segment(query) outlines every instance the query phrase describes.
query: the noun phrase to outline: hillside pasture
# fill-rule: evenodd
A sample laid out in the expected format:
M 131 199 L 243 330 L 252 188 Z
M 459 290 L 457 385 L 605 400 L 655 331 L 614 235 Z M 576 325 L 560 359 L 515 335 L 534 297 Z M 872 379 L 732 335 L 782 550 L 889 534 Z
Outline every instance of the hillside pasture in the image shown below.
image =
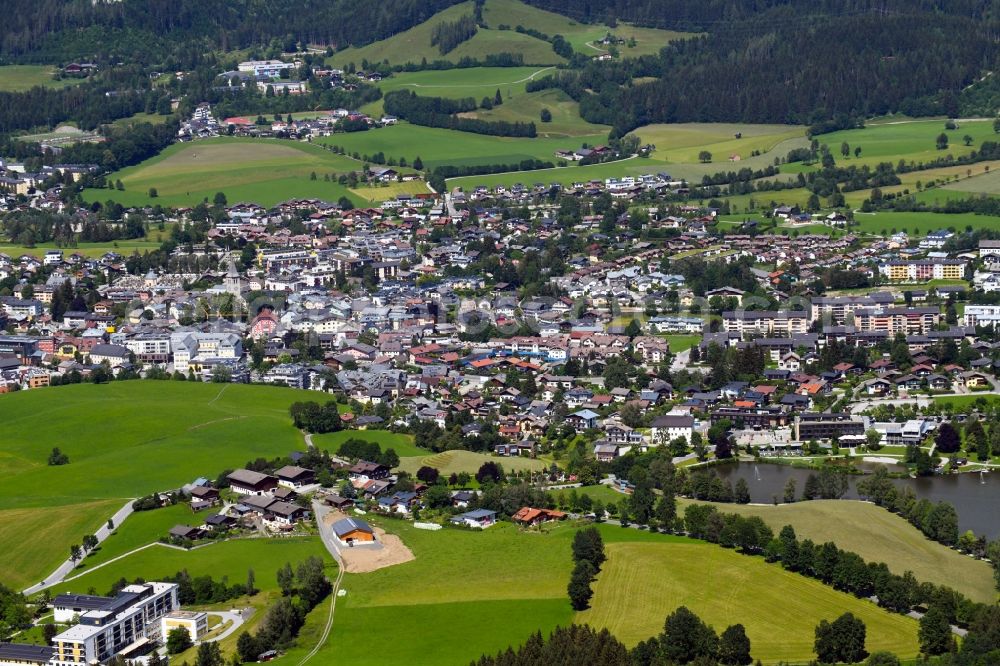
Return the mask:
M 699 153 L 704 150 L 711 152 L 716 171 L 742 167 L 742 161 L 752 156 L 753 151 L 769 152 L 783 141 L 790 139 L 804 139 L 804 127 L 792 125 L 771 125 L 728 123 L 679 123 L 647 125 L 634 130 L 631 134 L 638 136 L 643 144 L 652 144 L 657 146 L 652 158 L 671 163 L 696 163 L 700 161 Z M 731 157 L 739 157 L 738 161 L 734 162 L 727 168 L 720 165 L 730 162 Z
M 462 114 L 462 116 L 492 121 L 521 122 L 534 122 L 539 137 L 569 137 L 593 135 L 608 132 L 610 128 L 604 125 L 598 125 L 586 122 L 579 116 L 579 104 L 562 91 L 552 89 L 518 95 L 506 100 L 503 105 L 488 110 L 482 109 Z M 551 115 L 551 122 L 540 122 L 542 109 L 547 109 Z
M 355 171 L 360 172 L 363 165 L 354 160 L 309 144 L 271 139 L 220 138 L 171 145 L 160 154 L 141 163 L 112 174 L 108 178 L 109 182 L 122 181 L 125 191 L 87 189 L 83 196 L 89 201 L 113 200 L 127 206 L 145 205 L 192 206 L 206 200 L 211 203 L 216 193 L 223 192 L 230 204 L 243 201 L 269 206 L 293 198 L 315 198 L 334 201 L 345 195 L 359 205 L 365 202 L 336 182 L 323 180 L 326 173 L 334 175 Z M 158 196 L 154 198 L 149 196 L 150 188 L 155 188 Z M 317 174 L 317 180 L 310 180 L 313 173 Z
M 889 120 L 869 123 L 865 128 L 840 131 L 817 136 L 819 142 L 828 146 L 839 165 L 846 167 L 856 163 L 872 165 L 886 161 L 895 164 L 900 160 L 919 162 L 927 162 L 950 154 L 956 156 L 967 155 L 985 140 L 997 140 L 990 120 L 958 120 L 958 129 L 945 130 L 945 119 L 928 120 Z M 936 148 L 936 138 L 943 132 L 949 137 L 948 149 L 941 150 Z M 850 156 L 845 159 L 840 152 L 842 143 L 847 143 L 850 149 Z M 965 146 L 963 139 L 968 134 L 973 140 L 971 146 Z M 862 152 L 859 158 L 855 158 L 853 152 L 856 147 L 860 147 Z
M 465 1 L 439 12 L 426 21 L 386 39 L 361 47 L 350 47 L 334 54 L 328 61 L 335 66 L 342 67 L 352 62 L 360 67 L 365 62 L 400 64 L 412 63 L 418 64 L 425 59 L 429 62 L 439 60 L 458 61 L 465 57 L 483 60 L 486 56 L 504 53 L 520 53 L 526 65 L 557 65 L 566 60 L 554 53 L 550 44 L 530 36 L 514 32 L 480 28 L 474 36 L 446 54 L 441 54 L 437 46 L 431 44 L 432 33 L 437 24 L 455 21 L 464 16 L 473 15 L 473 2 Z
M 345 430 L 331 433 L 313 435 L 312 440 L 315 447 L 319 450 L 326 450 L 335 455 L 343 443 L 349 439 L 358 439 L 369 442 L 375 442 L 379 444 L 383 452 L 391 448 L 401 457 L 426 456 L 432 452 L 414 445 L 412 435 L 391 432 L 384 430 Z
M 236 468 L 257 457 L 271 458 L 304 449 L 303 437 L 292 425 L 287 409 L 302 393 L 285 388 L 158 381 L 132 381 L 99 385 L 83 384 L 0 395 L 0 410 L 5 416 L 5 427 L 0 433 L 0 468 L 6 479 L 0 491 L 0 515 L 6 516 L 0 528 L 0 551 L 17 554 L 0 563 L 0 581 L 38 581 L 69 554 L 69 546 L 95 530 L 128 499 L 178 487 L 200 476 L 212 478 L 227 468 Z M 68 465 L 50 466 L 45 463 L 52 447 L 59 447 L 71 459 Z M 16 509 L 24 513 L 4 513 Z
M 662 537 L 655 541 L 610 543 L 607 547 L 608 559 L 596 580 L 592 608 L 576 614 L 576 622 L 607 628 L 629 647 L 662 631 L 664 618 L 680 606 L 686 606 L 721 633 L 730 624 L 742 623 L 752 644 L 751 655 L 767 665 L 782 661 L 805 662 L 813 656 L 814 629 L 821 619 L 833 620 L 847 611 L 864 620 L 867 628 L 866 648 L 870 651 L 889 650 L 906 659 L 918 655 L 917 622 L 905 616 L 888 613 L 872 603 L 835 590 L 818 581 L 786 571 L 757 557 L 751 558 L 707 543 Z

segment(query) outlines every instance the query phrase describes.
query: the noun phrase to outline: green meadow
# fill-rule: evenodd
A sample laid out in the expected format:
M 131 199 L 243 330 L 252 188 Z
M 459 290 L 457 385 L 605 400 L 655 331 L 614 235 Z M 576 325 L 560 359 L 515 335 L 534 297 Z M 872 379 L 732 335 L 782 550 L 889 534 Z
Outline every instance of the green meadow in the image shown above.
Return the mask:
M 605 141 L 606 135 L 602 134 L 572 138 L 523 138 L 497 137 L 445 129 L 417 126 L 402 122 L 397 125 L 370 131 L 336 135 L 319 139 L 317 143 L 341 146 L 348 154 L 371 155 L 381 152 L 388 158 L 404 158 L 410 165 L 416 157 L 420 157 L 426 169 L 448 164 L 458 166 L 497 164 L 516 164 L 529 158 L 556 162 L 555 150 L 579 148 L 582 142 L 596 143 Z M 518 176 L 531 177 L 520 172 Z
M 47 65 L 6 65 L 0 67 L 0 91 L 9 92 L 19 92 L 28 90 L 37 86 L 50 87 L 65 87 L 79 83 L 79 79 L 53 79 L 54 67 Z
M 401 455 L 400 469 L 414 475 L 420 467 L 427 466 L 438 469 L 442 476 L 446 477 L 453 473 L 467 472 L 474 475 L 485 462 L 490 461 L 497 463 L 507 471 L 534 470 L 543 470 L 546 466 L 541 460 L 524 457 L 500 457 L 463 450 L 451 450 L 429 455 L 421 455 L 405 457 Z
M 918 580 L 948 586 L 977 602 L 990 603 L 997 598 L 992 582 L 992 569 L 988 563 L 972 559 L 927 538 L 900 516 L 869 503 L 843 500 L 818 500 L 775 505 L 717 505 L 720 511 L 762 518 L 776 533 L 786 525 L 791 525 L 800 539 L 808 538 L 817 543 L 833 542 L 845 550 L 856 552 L 869 562 L 885 562 L 894 573 L 901 575 L 908 570 L 913 572 Z M 681 500 L 680 507 L 694 502 Z
M 805 662 L 813 656 L 814 629 L 821 619 L 833 620 L 847 611 L 864 620 L 867 629 L 866 648 L 870 651 L 889 650 L 904 658 L 915 657 L 919 651 L 916 620 L 887 612 L 870 602 L 836 590 L 816 580 L 785 571 L 781 567 L 710 544 L 685 539 L 642 534 L 647 539 L 633 539 L 629 535 L 607 546 L 608 559 L 596 580 L 591 608 L 575 615 L 576 622 L 607 628 L 629 647 L 662 631 L 664 617 L 683 604 L 721 633 L 730 624 L 742 623 L 750 640 L 752 656 L 767 665 L 782 661 Z
M 9 553 L 32 553 L 32 558 L 6 557 L 0 562 L 0 583 L 37 582 L 68 555 L 69 546 L 95 530 L 128 499 L 178 487 L 200 476 L 214 478 L 219 472 L 258 457 L 273 457 L 304 449 L 305 443 L 288 416 L 288 406 L 303 397 L 291 388 L 177 382 L 133 381 L 100 385 L 85 384 L 0 395 L 0 410 L 5 416 L 5 427 L 0 433 L 0 469 L 5 477 L 0 503 L 0 549 Z M 68 465 L 50 467 L 46 462 L 52 447 L 58 447 L 71 458 Z
M 364 205 L 366 201 L 336 182 L 324 180 L 324 176 L 360 171 L 363 165 L 356 161 L 310 144 L 285 140 L 221 137 L 172 145 L 156 156 L 110 175 L 109 182 L 122 181 L 125 189 L 87 189 L 83 197 L 89 201 L 116 201 L 126 206 L 154 205 L 175 206 L 193 206 L 205 200 L 211 203 L 216 193 L 223 192 L 229 203 L 254 202 L 267 207 L 292 198 L 318 198 L 333 202 L 345 195 L 357 205 Z M 156 189 L 157 197 L 150 197 L 150 188 Z
M 484 653 L 494 653 L 523 642 L 534 631 L 545 633 L 574 621 L 609 627 L 629 645 L 660 632 L 665 615 L 684 603 L 720 631 L 730 623 L 743 622 L 754 644 L 753 656 L 770 665 L 782 659 L 804 661 L 812 657 L 813 628 L 821 620 L 849 611 L 863 618 L 868 626 L 868 649 L 892 649 L 905 656 L 916 655 L 916 622 L 782 569 L 711 544 L 606 525 L 600 526 L 610 557 L 596 582 L 592 609 L 574 614 L 565 593 L 572 564 L 570 548 L 574 525 L 548 526 L 544 532 L 523 531 L 507 522 L 481 532 L 447 529 L 436 532 L 421 531 L 404 522 L 372 517 L 372 521 L 399 535 L 417 559 L 368 574 L 346 574 L 342 586 L 347 595 L 338 600 L 333 632 L 317 656 L 321 663 L 410 664 L 470 663 Z M 279 661 L 295 665 L 310 648 L 304 641 Z
M 968 225 L 975 229 L 984 228 L 1000 230 L 1000 217 L 977 215 L 971 213 L 951 214 L 938 214 L 930 212 L 880 212 L 872 214 L 856 214 L 855 219 L 860 225 L 854 229 L 870 233 L 879 234 L 905 230 L 910 234 L 922 235 L 935 230 L 952 228 L 956 230 L 964 230 Z
M 75 253 L 88 257 L 99 257 L 110 252 L 116 253 L 127 256 L 135 252 L 141 253 L 158 249 L 169 236 L 167 232 L 160 232 L 153 230 L 148 238 L 138 239 L 131 239 L 102 243 L 89 243 L 81 242 L 75 247 L 59 247 L 52 243 L 38 243 L 31 247 L 6 243 L 0 243 L 0 253 L 16 256 L 26 254 L 41 258 L 47 250 L 61 249 L 67 257 Z
M 927 162 L 949 154 L 957 156 L 968 154 L 985 140 L 997 140 L 990 120 L 968 120 L 958 121 L 958 129 L 946 130 L 944 119 L 922 120 L 895 120 L 887 118 L 873 121 L 861 129 L 845 130 L 818 136 L 819 143 L 827 145 L 840 165 L 863 164 L 873 165 L 885 161 L 897 163 L 900 159 L 917 162 Z M 948 149 L 941 150 L 936 148 L 936 138 L 943 132 L 949 137 Z M 849 158 L 841 156 L 841 145 L 846 142 L 851 150 Z M 971 146 L 965 146 L 963 138 L 967 135 L 973 138 Z M 856 147 L 860 147 L 862 152 L 859 158 L 855 158 L 853 152 Z

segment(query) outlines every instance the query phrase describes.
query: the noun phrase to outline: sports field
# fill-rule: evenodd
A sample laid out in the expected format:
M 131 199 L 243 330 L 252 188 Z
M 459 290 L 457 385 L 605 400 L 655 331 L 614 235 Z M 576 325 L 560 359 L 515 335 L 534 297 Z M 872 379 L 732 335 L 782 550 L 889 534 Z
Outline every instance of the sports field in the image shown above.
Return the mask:
M 392 448 L 401 457 L 425 456 L 431 453 L 414 445 L 412 435 L 391 432 L 383 430 L 346 430 L 332 433 L 313 435 L 312 440 L 315 447 L 320 450 L 327 450 L 334 456 L 341 445 L 349 439 L 359 439 L 365 441 L 373 441 L 379 444 L 382 451 Z
M 401 457 L 399 469 L 414 474 L 421 466 L 428 466 L 439 470 L 442 475 L 447 476 L 453 473 L 466 472 L 474 475 L 485 462 L 492 461 L 502 466 L 505 471 L 532 470 L 541 470 L 546 466 L 542 461 L 525 457 L 499 457 L 462 450 L 453 450 L 430 455 L 420 456 Z
M 5 427 L 0 433 L 0 469 L 6 481 L 0 491 L 0 510 L 28 509 L 0 526 L 0 552 L 33 553 L 31 558 L 6 557 L 0 560 L 0 582 L 39 580 L 68 555 L 69 546 L 95 530 L 128 499 L 181 486 L 199 476 L 214 478 L 222 469 L 237 467 L 256 457 L 273 457 L 304 449 L 303 437 L 291 424 L 287 407 L 302 396 L 296 390 L 271 387 L 174 382 L 134 381 L 100 385 L 85 384 L 0 395 L 0 410 L 5 416 Z M 45 464 L 50 451 L 57 446 L 70 457 L 70 464 L 56 467 Z
M 79 83 L 79 79 L 66 79 L 56 80 L 52 78 L 55 68 L 48 65 L 7 65 L 0 67 L 0 91 L 9 92 L 16 92 L 25 91 L 37 86 L 50 87 L 65 87 Z
M 268 206 L 293 198 L 316 198 L 336 202 L 342 195 L 362 206 L 365 201 L 334 181 L 324 181 L 324 174 L 336 175 L 361 170 L 363 165 L 356 161 L 309 144 L 282 140 L 221 137 L 172 145 L 156 156 L 138 165 L 124 169 L 108 176 L 110 182 L 121 180 L 126 190 L 85 190 L 84 197 L 89 201 L 113 200 L 125 205 L 193 206 L 205 200 L 211 203 L 217 191 L 225 193 L 229 203 L 252 202 Z M 158 195 L 155 199 L 149 196 L 149 188 L 155 188 Z M 312 172 L 317 174 L 317 180 L 311 180 Z
M 823 619 L 832 620 L 847 611 L 864 620 L 867 628 L 866 648 L 870 651 L 889 650 L 902 657 L 917 656 L 917 621 L 879 609 L 875 604 L 832 589 L 820 582 L 784 570 L 759 558 L 747 557 L 713 544 L 660 536 L 648 540 L 607 544 L 608 559 L 594 585 L 592 608 L 576 614 L 576 622 L 605 627 L 629 646 L 661 632 L 665 616 L 683 604 L 720 632 L 731 624 L 742 623 L 752 644 L 751 655 L 767 665 L 783 660 L 804 662 L 813 656 L 814 627 Z
M 555 150 L 579 148 L 582 142 L 601 143 L 606 141 L 606 134 L 568 138 L 524 138 L 496 137 L 452 130 L 411 125 L 405 122 L 374 131 L 340 134 L 319 139 L 317 143 L 341 146 L 350 154 L 371 155 L 382 151 L 386 157 L 405 158 L 410 165 L 419 156 L 426 168 L 448 165 L 516 164 L 529 158 L 556 162 Z M 520 173 L 518 178 L 531 178 L 531 173 Z
M 976 601 L 988 603 L 996 599 L 991 568 L 987 562 L 974 560 L 927 538 L 904 519 L 870 503 L 841 500 L 823 500 L 773 506 L 727 504 L 718 506 L 720 511 L 760 517 L 777 533 L 785 525 L 792 525 L 800 539 L 808 538 L 817 543 L 834 542 L 842 549 L 858 553 L 868 562 L 885 562 L 893 572 L 900 575 L 911 570 L 919 581 L 949 586 Z M 681 507 L 692 502 L 681 500 Z

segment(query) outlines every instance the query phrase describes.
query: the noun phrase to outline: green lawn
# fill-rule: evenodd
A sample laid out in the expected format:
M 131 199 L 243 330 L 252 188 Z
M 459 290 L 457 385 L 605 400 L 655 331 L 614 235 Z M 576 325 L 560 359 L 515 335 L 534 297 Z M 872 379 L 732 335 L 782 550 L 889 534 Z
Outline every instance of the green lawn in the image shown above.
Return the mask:
M 65 87 L 79 83 L 79 79 L 66 79 L 56 80 L 52 78 L 56 68 L 48 65 L 7 65 L 0 67 L 0 91 L 7 92 L 16 92 L 25 91 L 37 86 L 50 87 Z
M 848 611 L 866 622 L 868 651 L 889 650 L 903 657 L 917 656 L 917 621 L 879 609 L 875 604 L 832 589 L 820 582 L 784 570 L 759 558 L 744 556 L 711 544 L 661 536 L 656 539 L 608 544 L 608 559 L 594 586 L 593 608 L 576 614 L 576 622 L 605 627 L 630 646 L 662 631 L 664 618 L 679 606 L 686 606 L 721 633 L 729 624 L 742 623 L 751 641 L 751 655 L 767 665 L 783 661 L 803 662 L 811 658 L 815 627 L 821 619 L 831 620 Z
M 410 163 L 419 156 L 427 169 L 446 164 L 460 166 L 491 164 L 516 164 L 527 159 L 539 159 L 556 163 L 555 150 L 578 148 L 582 142 L 598 143 L 606 141 L 606 134 L 569 138 L 523 138 L 497 137 L 445 129 L 418 126 L 402 123 L 372 131 L 341 134 L 318 139 L 317 143 L 340 146 L 350 154 L 371 155 L 381 152 L 387 157 L 404 158 Z M 533 182 L 534 172 L 517 173 L 519 179 Z
M 291 424 L 287 407 L 301 397 L 301 392 L 285 388 L 176 382 L 132 381 L 94 386 L 89 384 L 41 389 L 0 396 L 0 410 L 5 416 L 5 428 L 0 431 L 0 470 L 6 480 L 0 492 L 0 510 L 21 509 L 31 510 L 3 521 L 0 530 L 0 551 L 17 554 L 0 563 L 0 582 L 35 581 L 48 574 L 84 534 L 95 531 L 126 499 L 181 486 L 200 476 L 214 477 L 225 468 L 236 468 L 257 457 L 273 457 L 304 449 L 303 437 Z M 56 445 L 71 458 L 68 465 L 52 467 L 45 464 L 49 453 Z
M 378 442 L 383 452 L 391 447 L 400 457 L 426 456 L 432 452 L 414 445 L 412 435 L 396 433 L 383 430 L 345 430 L 337 432 L 324 434 L 313 435 L 313 443 L 320 450 L 326 450 L 335 455 L 342 443 L 349 439 L 356 439 Z
M 948 586 L 979 602 L 990 603 L 996 599 L 991 566 L 986 562 L 974 560 L 928 539 L 904 519 L 873 504 L 841 500 L 827 500 L 770 506 L 725 504 L 717 505 L 720 511 L 761 517 L 776 533 L 786 525 L 792 525 L 800 539 L 808 538 L 817 543 L 834 542 L 842 549 L 855 552 L 870 562 L 885 562 L 896 575 L 911 570 L 918 580 Z M 681 506 L 690 503 L 682 499 Z
M 668 334 L 661 336 L 669 341 L 671 352 L 675 354 L 689 349 L 700 342 L 703 336 L 696 334 Z
M 410 90 L 422 96 L 444 97 L 453 99 L 471 97 L 479 101 L 487 95 L 492 99 L 497 89 L 500 89 L 506 105 L 509 98 L 524 95 L 526 83 L 530 80 L 542 77 L 553 72 L 554 67 L 480 67 L 444 70 L 431 70 L 395 73 L 381 81 L 377 86 L 385 93 L 397 90 Z
M 180 524 L 194 526 L 203 524 L 206 518 L 217 511 L 205 511 L 195 514 L 191 509 L 189 503 L 183 502 L 175 505 L 154 510 L 136 512 L 126 519 L 98 549 L 79 563 L 73 575 L 90 569 L 135 549 L 159 541 L 160 537 L 165 537 L 171 528 Z
M 121 179 L 125 189 L 89 189 L 84 192 L 85 200 L 103 202 L 111 199 L 127 206 L 160 204 L 166 206 L 193 206 L 204 200 L 212 202 L 216 193 L 224 192 L 229 203 L 252 202 L 267 206 L 295 198 L 318 198 L 333 202 L 345 195 L 357 205 L 363 205 L 365 201 L 334 181 L 324 181 L 324 176 L 360 171 L 363 164 L 310 144 L 284 140 L 221 137 L 172 145 L 153 158 L 110 175 L 107 179 L 112 183 Z M 158 196 L 153 198 L 148 195 L 154 187 Z M 311 177 L 314 172 L 318 176 L 315 181 Z
M 421 466 L 428 466 L 438 469 L 443 476 L 464 472 L 475 474 L 484 463 L 488 461 L 496 462 L 508 471 L 529 470 L 541 470 L 546 466 L 542 461 L 525 457 L 497 457 L 489 455 L 461 450 L 453 450 L 425 456 L 401 457 L 399 469 L 414 474 Z

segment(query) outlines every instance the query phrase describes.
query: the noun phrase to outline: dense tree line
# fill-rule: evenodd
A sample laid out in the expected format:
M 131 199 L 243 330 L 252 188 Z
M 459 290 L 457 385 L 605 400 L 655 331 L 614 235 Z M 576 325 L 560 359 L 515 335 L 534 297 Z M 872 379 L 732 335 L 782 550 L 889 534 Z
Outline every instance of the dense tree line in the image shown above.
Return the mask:
M 606 558 L 603 541 L 599 530 L 595 527 L 589 527 L 576 532 L 572 546 L 572 552 L 574 565 L 567 591 L 574 610 L 585 610 L 588 606 L 593 594 L 591 583 L 599 571 Z
M 342 457 L 354 460 L 362 460 L 379 463 L 391 468 L 399 466 L 399 458 L 394 449 L 388 448 L 383 452 L 379 443 L 356 438 L 349 438 L 341 444 L 337 452 Z
M 495 136 L 528 137 L 536 137 L 536 125 L 532 122 L 485 121 L 473 118 L 464 118 L 452 114 L 473 111 L 476 107 L 474 99 L 471 108 L 467 100 L 454 100 L 437 97 L 421 97 L 410 91 L 399 90 L 388 93 L 384 99 L 384 110 L 388 113 L 418 125 L 443 128 Z
M 437 46 L 441 54 L 445 55 L 456 48 L 462 43 L 472 38 L 477 32 L 478 26 L 475 18 L 471 15 L 465 15 L 454 21 L 442 21 L 434 26 L 431 33 L 431 46 Z
M 857 487 L 858 493 L 876 504 L 902 516 L 932 540 L 954 547 L 959 542 L 958 516 L 954 506 L 946 502 L 934 503 L 926 499 L 917 500 L 911 488 L 905 487 L 901 489 L 892 482 L 888 475 L 888 470 L 883 466 L 878 466 L 873 474 L 858 482 Z
M 117 91 L 105 90 L 93 85 L 85 84 L 63 88 L 51 88 L 37 87 L 21 92 L 0 92 L 0 133 L 55 126 L 72 118 L 82 130 L 92 130 L 100 125 L 141 112 L 146 108 L 145 93 L 138 91 Z
M 321 405 L 314 401 L 292 403 L 289 409 L 295 427 L 314 433 L 322 433 L 338 431 L 343 429 L 337 402 L 331 401 Z
M 340 48 L 368 43 L 393 35 L 428 19 L 441 10 L 455 4 L 455 0 L 401 0 L 391 3 L 364 3 L 351 0 L 180 0 L 171 1 L 125 0 L 110 3 L 87 0 L 10 0 L 6 5 L 5 29 L 0 39 L 0 51 L 3 55 L 66 60 L 101 54 L 128 56 L 137 51 L 155 51 L 158 47 L 195 42 L 204 47 L 198 51 L 243 49 L 267 44 L 277 38 L 288 51 L 298 43 L 330 44 Z

